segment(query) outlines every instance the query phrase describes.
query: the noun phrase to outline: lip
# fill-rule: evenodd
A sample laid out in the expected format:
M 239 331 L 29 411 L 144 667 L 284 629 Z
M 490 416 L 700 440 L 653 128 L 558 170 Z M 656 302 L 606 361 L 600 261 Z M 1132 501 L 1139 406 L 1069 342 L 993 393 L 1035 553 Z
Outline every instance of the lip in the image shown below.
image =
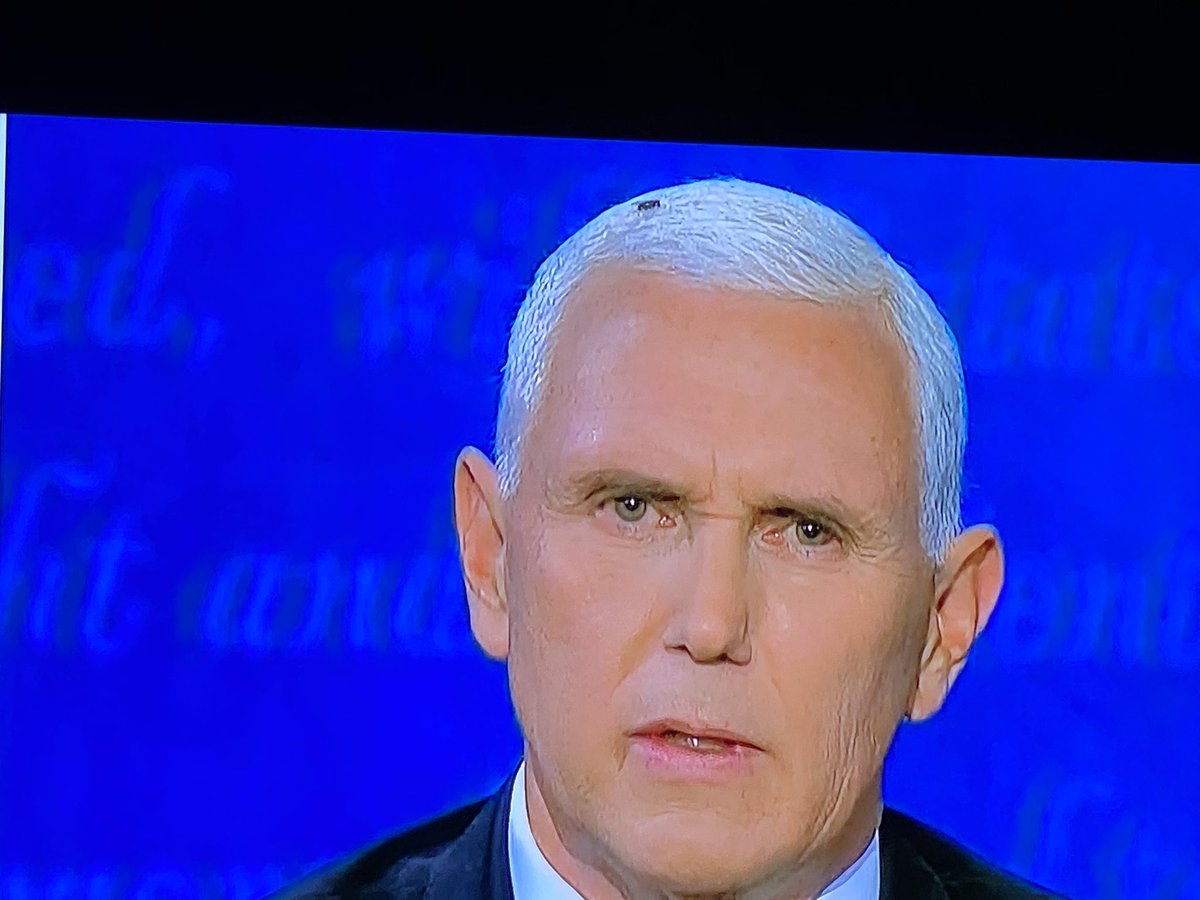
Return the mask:
M 764 749 L 746 736 L 730 730 L 685 720 L 668 718 L 656 720 L 641 726 L 630 733 L 633 737 L 660 737 L 669 732 L 678 732 L 700 738 L 723 741 L 732 745 L 760 751 Z

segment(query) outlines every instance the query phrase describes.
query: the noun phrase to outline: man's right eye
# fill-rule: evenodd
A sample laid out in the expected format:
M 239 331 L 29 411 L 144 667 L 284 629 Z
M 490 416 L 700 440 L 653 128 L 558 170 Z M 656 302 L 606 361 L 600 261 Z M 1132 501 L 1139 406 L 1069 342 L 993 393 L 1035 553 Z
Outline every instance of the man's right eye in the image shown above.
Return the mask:
M 614 508 L 619 518 L 623 521 L 633 523 L 640 521 L 645 516 L 647 509 L 647 503 L 643 498 L 632 496 L 614 497 Z

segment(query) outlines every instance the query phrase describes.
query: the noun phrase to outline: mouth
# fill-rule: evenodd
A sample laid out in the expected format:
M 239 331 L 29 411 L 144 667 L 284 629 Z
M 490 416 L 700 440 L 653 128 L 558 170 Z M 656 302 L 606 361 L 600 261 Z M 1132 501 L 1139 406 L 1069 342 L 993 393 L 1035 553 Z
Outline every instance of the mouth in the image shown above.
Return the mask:
M 744 735 L 728 730 L 680 720 L 659 720 L 637 728 L 632 734 L 634 738 L 648 739 L 681 749 L 702 753 L 727 753 L 731 751 L 758 750 L 764 749 Z

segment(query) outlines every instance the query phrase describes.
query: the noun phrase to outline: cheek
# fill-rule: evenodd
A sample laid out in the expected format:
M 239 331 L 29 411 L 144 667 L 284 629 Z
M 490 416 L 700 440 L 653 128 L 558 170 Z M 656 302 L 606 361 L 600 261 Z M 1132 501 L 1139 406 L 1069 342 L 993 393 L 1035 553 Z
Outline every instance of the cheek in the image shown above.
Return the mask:
M 853 577 L 842 573 L 823 583 L 813 580 L 801 594 L 793 591 L 789 601 L 770 605 L 762 636 L 774 683 L 788 710 L 798 741 L 812 741 L 813 728 L 827 735 L 840 754 L 864 752 L 873 757 L 885 750 L 895 728 L 902 714 L 921 649 L 914 635 L 924 632 L 914 620 L 915 597 L 896 588 L 895 580 L 877 583 L 871 577 Z
M 649 608 L 646 572 L 629 570 L 629 561 L 603 552 L 578 523 L 562 527 L 540 529 L 537 540 L 510 549 L 508 592 L 510 607 L 510 676 L 517 709 L 531 722 L 542 715 L 563 718 L 585 717 L 599 724 L 613 704 L 613 696 L 641 653 L 634 649 L 645 644 Z
M 539 521 L 536 530 L 539 539 L 518 549 L 519 561 L 513 586 L 514 607 L 523 617 L 521 623 L 555 644 L 577 650 L 623 643 L 633 638 L 657 604 L 669 570 L 667 558 L 636 552 L 604 535 L 587 519 L 571 519 L 564 521 Z
M 589 549 L 585 534 L 572 540 L 572 533 L 583 529 L 543 530 L 538 541 L 522 549 L 512 585 L 512 605 L 518 627 L 514 627 L 514 638 L 532 636 L 537 643 L 545 644 L 545 652 L 568 651 L 590 642 L 605 642 L 611 638 L 624 605 L 615 589 L 620 583 L 618 568 Z

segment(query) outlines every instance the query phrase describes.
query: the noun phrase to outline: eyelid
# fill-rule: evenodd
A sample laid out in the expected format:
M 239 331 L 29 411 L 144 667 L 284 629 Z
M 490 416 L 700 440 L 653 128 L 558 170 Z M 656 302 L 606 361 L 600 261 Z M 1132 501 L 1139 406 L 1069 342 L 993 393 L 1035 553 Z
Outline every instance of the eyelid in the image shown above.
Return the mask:
M 679 508 L 681 499 L 677 495 L 636 490 L 618 489 L 604 491 L 594 507 L 597 512 L 607 516 L 611 505 L 611 514 L 620 519 L 620 515 L 616 510 L 616 502 L 624 498 L 631 498 L 641 501 L 645 506 L 645 513 L 638 520 L 631 522 L 622 520 L 620 524 L 622 528 L 633 529 L 643 527 L 656 515 L 660 523 L 665 519 L 676 520 L 680 513 Z
M 831 530 L 836 531 L 841 531 L 840 524 L 832 516 L 816 511 L 787 508 L 777 508 L 767 511 L 767 515 L 777 518 L 785 519 L 791 522 L 798 522 L 807 520 L 814 521 Z
M 798 529 L 799 523 L 803 521 L 812 521 L 818 523 L 825 531 L 827 538 L 814 543 L 808 543 L 801 541 L 802 546 L 812 548 L 823 546 L 834 541 L 844 544 L 848 542 L 847 531 L 835 520 L 831 517 L 820 513 L 789 509 L 772 510 L 771 514 L 787 520 L 786 530 Z
M 603 489 L 595 493 L 600 497 L 600 503 L 628 497 L 638 499 L 650 504 L 662 504 L 679 505 L 682 499 L 679 495 L 667 492 L 645 489 L 616 487 Z

